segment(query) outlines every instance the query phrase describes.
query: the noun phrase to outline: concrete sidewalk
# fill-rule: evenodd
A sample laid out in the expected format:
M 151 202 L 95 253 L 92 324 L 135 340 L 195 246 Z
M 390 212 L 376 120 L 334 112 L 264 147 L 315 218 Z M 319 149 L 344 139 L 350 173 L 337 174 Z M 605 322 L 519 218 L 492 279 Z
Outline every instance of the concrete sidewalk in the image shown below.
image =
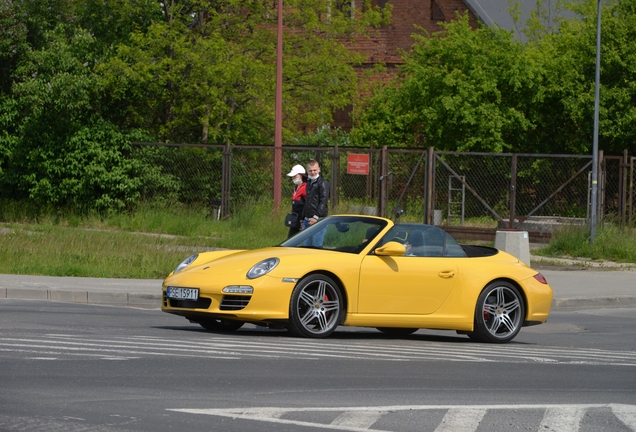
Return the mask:
M 46 300 L 65 302 L 133 307 L 147 309 L 160 308 L 162 280 L 114 279 L 11 275 L 0 275 L 0 298 Z M 636 308 L 636 271 L 601 271 L 590 268 L 547 265 L 535 263 L 532 265 L 545 276 L 554 291 L 553 310 L 578 310 L 598 308 Z

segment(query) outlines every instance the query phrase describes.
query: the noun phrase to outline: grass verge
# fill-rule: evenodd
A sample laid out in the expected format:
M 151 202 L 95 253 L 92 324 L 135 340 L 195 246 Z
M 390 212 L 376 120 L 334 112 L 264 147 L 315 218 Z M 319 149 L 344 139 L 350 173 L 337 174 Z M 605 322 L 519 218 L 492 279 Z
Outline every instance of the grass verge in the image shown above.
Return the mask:
M 561 257 L 565 256 L 587 258 L 594 260 L 600 260 L 613 261 L 619 263 L 636 263 L 636 230 L 628 228 L 622 229 L 615 225 L 608 223 L 598 229 L 594 242 L 590 243 L 590 228 L 579 226 L 567 226 L 554 233 L 550 242 L 547 246 L 534 251 L 534 254 L 547 257 Z
M 130 214 L 116 214 L 105 216 L 64 214 L 52 212 L 31 217 L 24 211 L 14 213 L 12 217 L 7 217 L 6 206 L 3 218 L 7 222 L 0 224 L 0 273 L 60 276 L 159 279 L 165 277 L 183 259 L 193 253 L 221 248 L 238 249 L 252 249 L 279 244 L 287 237 L 287 228 L 283 225 L 287 207 L 283 206 L 278 212 L 271 212 L 271 202 L 256 203 L 252 202 L 235 209 L 232 219 L 219 221 L 210 218 L 206 209 L 142 207 Z M 548 246 L 533 251 L 533 254 L 549 257 L 561 257 L 565 256 L 636 263 L 636 230 L 619 228 L 609 223 L 599 229 L 594 243 L 589 243 L 589 227 L 567 227 L 556 233 Z M 347 211 L 335 208 L 334 213 Z
M 256 203 L 237 210 L 234 217 L 225 221 L 211 220 L 203 211 L 188 209 L 165 209 L 143 208 L 131 215 L 119 214 L 104 218 L 94 215 L 82 216 L 39 216 L 37 222 L 5 223 L 0 225 L 0 273 L 60 276 L 127 278 L 164 278 L 179 262 L 192 253 L 221 248 L 240 249 L 250 249 L 274 245 L 287 238 L 287 230 L 284 225 L 285 211 L 273 213 L 270 205 Z

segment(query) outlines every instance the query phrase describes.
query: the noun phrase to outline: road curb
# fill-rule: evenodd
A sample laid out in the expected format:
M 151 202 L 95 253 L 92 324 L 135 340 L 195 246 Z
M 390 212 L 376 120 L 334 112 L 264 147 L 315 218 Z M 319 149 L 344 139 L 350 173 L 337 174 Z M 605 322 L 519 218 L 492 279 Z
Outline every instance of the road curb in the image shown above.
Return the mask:
M 122 306 L 144 309 L 159 309 L 161 306 L 161 294 L 133 293 L 113 293 L 67 290 L 37 289 L 13 288 L 0 288 L 0 298 L 34 300 L 48 300 L 66 303 L 77 303 L 97 305 Z
M 566 311 L 570 311 L 590 309 L 615 308 L 636 308 L 636 297 L 605 297 L 603 298 L 572 298 L 554 299 L 553 302 L 552 310 Z

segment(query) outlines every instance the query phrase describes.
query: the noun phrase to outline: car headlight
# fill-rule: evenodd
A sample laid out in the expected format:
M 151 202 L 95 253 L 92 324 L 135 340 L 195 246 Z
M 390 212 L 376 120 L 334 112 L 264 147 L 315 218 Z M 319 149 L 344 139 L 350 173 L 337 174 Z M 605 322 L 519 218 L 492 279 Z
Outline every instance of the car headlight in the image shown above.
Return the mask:
M 187 267 L 198 258 L 198 254 L 195 254 L 190 256 L 183 261 L 177 266 L 173 272 L 174 273 L 176 273 L 186 268 Z
M 247 273 L 246 275 L 248 279 L 254 279 L 262 276 L 268 273 L 275 268 L 278 264 L 280 260 L 277 258 L 269 258 L 262 261 L 253 266 Z

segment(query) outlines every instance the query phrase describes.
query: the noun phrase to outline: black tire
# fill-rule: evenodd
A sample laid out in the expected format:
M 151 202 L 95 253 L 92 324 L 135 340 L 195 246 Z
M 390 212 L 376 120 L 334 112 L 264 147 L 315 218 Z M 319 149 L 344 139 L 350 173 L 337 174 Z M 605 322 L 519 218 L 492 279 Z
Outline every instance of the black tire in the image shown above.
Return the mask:
M 518 289 L 510 283 L 502 281 L 496 281 L 491 283 L 483 290 L 478 299 L 475 311 L 474 324 L 474 331 L 468 334 L 471 339 L 478 341 L 494 343 L 506 343 L 512 340 L 519 332 L 525 319 L 525 307 L 523 299 Z
M 332 279 L 325 275 L 315 274 L 300 281 L 293 290 L 290 303 L 288 328 L 290 332 L 298 336 L 317 338 L 327 337 L 334 332 L 340 322 L 341 315 L 343 311 L 343 300 L 340 288 Z
M 419 329 L 415 328 L 403 328 L 381 327 L 377 327 L 377 330 L 388 335 L 395 336 L 407 336 L 417 331 Z
M 218 319 L 207 319 L 205 320 L 200 320 L 198 323 L 205 329 L 209 331 L 222 332 L 233 332 L 237 330 L 243 326 L 245 322 L 239 321 L 228 320 Z

